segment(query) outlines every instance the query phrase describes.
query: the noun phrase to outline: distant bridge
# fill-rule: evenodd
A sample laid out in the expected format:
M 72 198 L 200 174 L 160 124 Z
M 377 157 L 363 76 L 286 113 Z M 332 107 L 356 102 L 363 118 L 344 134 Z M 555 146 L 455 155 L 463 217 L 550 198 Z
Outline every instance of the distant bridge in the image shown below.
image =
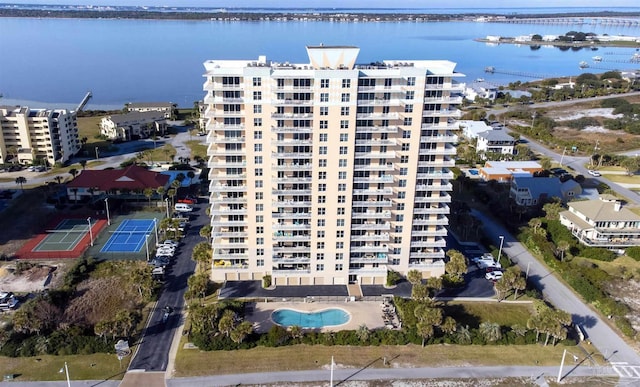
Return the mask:
M 554 24 L 577 25 L 592 25 L 615 26 L 625 26 L 636 27 L 640 26 L 640 18 L 634 18 L 602 17 L 594 16 L 592 17 L 552 17 L 546 18 L 542 17 L 522 18 L 515 18 L 493 19 L 489 22 L 524 24 Z

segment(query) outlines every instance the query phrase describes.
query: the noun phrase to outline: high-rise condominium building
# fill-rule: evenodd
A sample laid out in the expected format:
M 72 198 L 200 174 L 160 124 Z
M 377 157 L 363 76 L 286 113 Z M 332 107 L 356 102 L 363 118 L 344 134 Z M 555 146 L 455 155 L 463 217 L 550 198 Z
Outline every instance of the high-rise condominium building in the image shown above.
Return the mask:
M 258 280 L 270 274 L 275 285 L 338 284 L 384 284 L 389 269 L 405 274 L 414 268 L 426 277 L 443 274 L 449 207 L 452 175 L 448 168 L 454 165 L 456 135 L 460 86 L 453 81 L 455 64 L 449 61 L 413 60 L 401 61 L 391 60 L 363 65 L 356 64 L 359 48 L 340 46 L 307 47 L 309 62 L 301 64 L 267 61 L 264 56 L 254 60 L 212 60 L 205 62 L 205 97 L 210 175 L 213 263 L 212 280 Z
M 31 109 L 27 107 L 16 107 L 0 106 L 0 163 L 17 162 L 24 164 L 30 164 L 39 159 L 46 160 L 48 166 L 52 166 L 58 162 L 63 163 L 80 151 L 81 147 L 78 133 L 76 112 L 63 109 L 50 110 L 46 109 Z

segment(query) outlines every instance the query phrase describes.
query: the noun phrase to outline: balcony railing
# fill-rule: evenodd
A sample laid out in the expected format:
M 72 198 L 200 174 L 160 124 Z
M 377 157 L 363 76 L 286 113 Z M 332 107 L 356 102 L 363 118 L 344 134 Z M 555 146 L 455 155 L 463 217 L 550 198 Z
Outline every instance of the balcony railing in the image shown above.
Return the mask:
M 447 206 L 433 206 L 435 207 L 421 208 L 417 207 L 413 210 L 414 215 L 433 215 L 442 214 L 446 215 L 450 213 L 450 208 Z M 449 200 L 447 201 L 439 202 L 441 203 L 447 203 L 451 201 Z
M 354 165 L 354 170 L 361 171 L 390 171 L 394 170 L 394 166 L 393 163 L 388 163 L 384 164 L 376 164 L 358 165 Z
M 300 223 L 276 223 L 272 225 L 272 229 L 277 231 L 294 230 L 308 230 L 312 229 L 310 224 Z
M 392 195 L 393 193 L 393 189 L 389 187 L 389 188 L 376 189 L 376 188 L 357 189 L 353 189 L 353 194 L 356 195 Z
M 356 183 L 386 183 L 393 182 L 393 176 L 391 175 L 387 175 L 381 176 L 371 175 L 373 176 L 363 177 L 354 177 L 353 181 Z
M 432 219 L 427 219 L 429 220 L 418 218 L 414 218 L 412 222 L 413 225 L 434 225 L 445 226 L 449 224 L 449 221 L 447 217 L 438 217 L 440 218 Z
M 393 204 L 391 200 L 382 200 L 370 199 L 366 201 L 356 201 L 352 202 L 352 206 L 355 207 L 391 207 Z
M 364 212 L 352 212 L 351 217 L 353 219 L 390 219 L 391 217 L 391 211 L 385 211 L 379 212 L 371 211 L 368 211 Z
M 446 240 L 442 239 L 436 239 L 438 240 L 428 241 L 412 241 L 410 245 L 411 247 L 420 248 L 431 248 L 438 247 L 442 248 L 446 247 Z
M 356 133 L 397 133 L 398 131 L 398 126 L 357 126 L 356 129 Z
M 358 242 L 375 241 L 379 241 L 388 242 L 390 238 L 388 233 L 384 233 L 380 234 L 374 234 L 356 235 L 352 235 L 351 237 L 351 241 Z
M 389 230 L 391 229 L 391 225 L 388 221 L 384 223 L 374 223 L 356 224 L 352 224 L 351 227 L 352 230 Z
M 449 156 L 456 155 L 457 152 L 455 147 L 443 147 L 445 148 L 423 149 L 419 149 L 419 155 L 447 155 Z

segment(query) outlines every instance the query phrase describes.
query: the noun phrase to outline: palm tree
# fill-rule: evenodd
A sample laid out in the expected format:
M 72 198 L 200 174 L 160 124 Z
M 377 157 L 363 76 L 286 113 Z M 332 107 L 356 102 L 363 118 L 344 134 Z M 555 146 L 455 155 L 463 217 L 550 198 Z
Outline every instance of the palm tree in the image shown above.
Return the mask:
M 444 318 L 443 322 L 440 327 L 443 333 L 447 334 L 451 334 L 457 331 L 457 325 L 456 320 L 449 316 L 448 316 Z
M 234 328 L 230 333 L 230 337 L 236 344 L 240 345 L 247 336 L 253 332 L 253 326 L 249 321 L 244 321 Z
M 499 324 L 487 321 L 480 324 L 479 329 L 480 334 L 484 337 L 486 341 L 493 342 L 501 339 L 502 335 L 501 328 Z
M 85 170 L 87 164 L 87 160 L 83 160 L 85 159 L 81 160 L 80 159 L 79 163 L 84 171 L 84 168 Z
M 566 251 L 570 248 L 570 244 L 566 240 L 562 240 L 558 242 L 556 246 L 556 250 L 561 254 L 561 260 L 563 263 L 564 259 L 565 251 Z
M 230 333 L 234 328 L 235 324 L 235 314 L 232 310 L 228 309 L 223 312 L 223 314 L 218 323 L 218 330 L 224 334 L 228 337 Z
M 407 280 L 413 285 L 415 285 L 421 283 L 423 278 L 422 279 L 422 274 L 420 271 L 413 269 L 414 270 L 410 270 L 407 274 Z
M 358 328 L 355 333 L 357 338 L 361 342 L 366 342 L 370 336 L 370 332 L 368 328 L 365 324 L 361 324 Z
M 425 345 L 425 341 L 431 337 L 434 333 L 434 326 L 424 321 L 421 321 L 417 323 L 416 327 L 418 335 L 422 338 L 422 347 L 426 346 Z
M 21 190 L 24 191 L 24 187 L 23 189 L 24 184 L 26 184 L 27 180 L 26 178 L 22 176 L 19 176 L 15 178 L 15 183 L 20 186 Z
M 165 188 L 162 186 L 161 186 L 157 188 L 156 189 L 155 191 L 159 197 L 159 199 L 162 199 L 165 193 Z
M 289 327 L 289 333 L 292 339 L 296 340 L 303 337 L 304 333 L 303 329 L 298 325 L 293 325 Z
M 471 333 L 468 325 L 463 326 L 461 325 L 456 328 L 457 335 L 456 333 L 457 344 L 470 344 L 472 340 L 471 337 Z
M 155 192 L 153 188 L 145 188 L 143 192 L 145 197 L 147 197 L 149 205 L 150 208 L 151 206 L 151 199 Z
M 74 168 L 71 169 L 67 172 L 72 175 L 72 179 L 75 178 L 78 173 L 78 171 Z
M 61 184 L 62 180 L 63 182 L 63 177 L 58 175 L 59 176 L 55 176 L 54 179 L 58 184 Z
M 207 224 L 200 229 L 199 234 L 202 237 L 207 239 L 207 241 L 210 241 L 211 239 L 212 227 L 210 224 Z
M 174 205 L 174 199 L 177 193 L 176 189 L 174 188 L 172 188 L 168 190 L 167 194 L 171 199 L 172 205 Z
M 529 227 L 533 229 L 534 234 L 536 234 L 538 229 L 542 224 L 542 220 L 539 218 L 531 218 L 528 223 Z

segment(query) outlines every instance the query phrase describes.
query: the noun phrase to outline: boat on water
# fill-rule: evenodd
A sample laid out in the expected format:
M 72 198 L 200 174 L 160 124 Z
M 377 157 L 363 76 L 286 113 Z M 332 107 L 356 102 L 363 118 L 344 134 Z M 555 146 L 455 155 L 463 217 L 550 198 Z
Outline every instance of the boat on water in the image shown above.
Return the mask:
M 634 53 L 630 60 L 630 61 L 635 63 L 640 62 L 640 53 Z
M 579 63 L 579 68 L 584 69 L 589 67 L 589 65 L 586 61 L 582 61 L 580 62 Z
M 604 59 L 600 56 L 595 56 L 591 58 L 593 59 L 592 60 L 595 62 L 600 62 Z

